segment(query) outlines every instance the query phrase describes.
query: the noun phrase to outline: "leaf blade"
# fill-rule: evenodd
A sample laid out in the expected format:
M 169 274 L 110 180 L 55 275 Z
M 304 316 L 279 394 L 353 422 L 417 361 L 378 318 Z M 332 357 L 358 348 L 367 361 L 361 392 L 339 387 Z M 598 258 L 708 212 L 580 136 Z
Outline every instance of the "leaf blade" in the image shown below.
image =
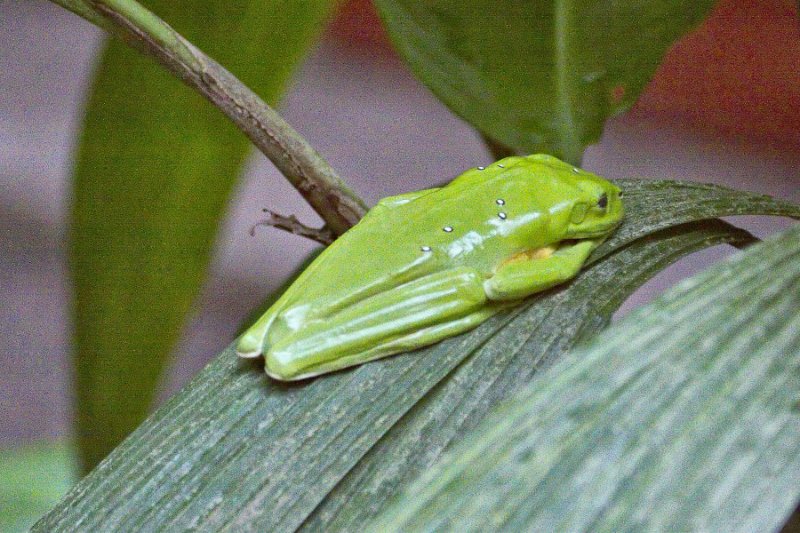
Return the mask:
M 614 254 L 604 262 L 584 272 L 566 289 L 546 298 L 545 305 L 530 305 L 518 318 L 495 333 L 491 340 L 452 372 L 447 381 L 434 389 L 399 421 L 331 492 L 303 525 L 303 529 L 310 531 L 349 531 L 371 521 L 395 494 L 428 469 L 452 444 L 460 440 L 486 416 L 489 408 L 510 397 L 526 385 L 562 353 L 605 327 L 618 307 L 634 291 L 658 271 L 694 251 L 718 244 L 743 244 L 753 242 L 752 235 L 724 223 L 688 223 L 638 240 Z
M 379 0 L 375 1 L 393 42 L 418 77 L 452 110 L 489 137 L 519 153 L 547 152 L 578 165 L 585 147 L 599 138 L 606 119 L 631 107 L 672 43 L 702 20 L 714 1 L 690 2 L 684 0 L 623 2 L 574 0 L 542 1 L 484 0 L 474 2 Z
M 768 531 L 780 526 L 797 504 L 800 457 L 800 427 L 796 402 L 800 349 L 800 225 L 780 236 L 754 247 L 684 282 L 605 332 L 586 348 L 575 350 L 495 415 L 465 444 L 408 490 L 410 495 L 393 507 L 376 527 L 383 531 L 443 528 L 490 528 L 614 531 L 629 529 Z

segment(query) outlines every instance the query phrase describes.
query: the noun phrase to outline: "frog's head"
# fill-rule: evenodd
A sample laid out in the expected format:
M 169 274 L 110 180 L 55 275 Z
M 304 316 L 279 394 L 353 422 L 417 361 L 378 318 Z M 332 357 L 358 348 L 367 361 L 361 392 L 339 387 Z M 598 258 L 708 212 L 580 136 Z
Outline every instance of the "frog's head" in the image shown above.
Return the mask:
M 569 218 L 565 233 L 565 239 L 591 239 L 605 237 L 613 231 L 620 223 L 624 215 L 624 210 L 621 198 L 621 190 L 610 182 L 596 175 L 581 171 L 575 174 L 572 183 L 577 191 L 570 203 Z
M 561 240 L 604 239 L 620 224 L 624 214 L 620 189 L 613 184 L 597 175 L 584 171 L 548 155 L 538 154 L 525 158 L 535 179 L 537 196 L 551 204 L 550 214 L 554 233 L 560 236 Z

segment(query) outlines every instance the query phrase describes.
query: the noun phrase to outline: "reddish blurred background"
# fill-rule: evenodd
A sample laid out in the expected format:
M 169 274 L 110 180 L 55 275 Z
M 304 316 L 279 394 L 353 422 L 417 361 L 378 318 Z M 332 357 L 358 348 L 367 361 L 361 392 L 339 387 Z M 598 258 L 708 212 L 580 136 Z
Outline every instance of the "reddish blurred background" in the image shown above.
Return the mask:
M 800 147 L 800 21 L 797 4 L 791 0 L 721 0 L 699 28 L 674 46 L 632 112 L 639 115 L 654 116 L 674 122 L 678 121 L 705 132 L 766 142 L 791 149 Z M 387 56 L 394 55 L 371 0 L 348 0 L 330 27 L 331 35 L 343 44 L 354 49 Z

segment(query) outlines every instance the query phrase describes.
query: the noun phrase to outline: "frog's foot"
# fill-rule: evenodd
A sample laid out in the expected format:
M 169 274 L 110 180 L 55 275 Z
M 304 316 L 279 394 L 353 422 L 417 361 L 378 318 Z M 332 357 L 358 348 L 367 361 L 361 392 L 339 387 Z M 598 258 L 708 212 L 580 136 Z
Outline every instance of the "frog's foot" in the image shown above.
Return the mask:
M 472 327 L 490 315 L 482 312 L 486 307 L 482 276 L 472 268 L 458 267 L 419 278 L 358 302 L 323 320 L 314 321 L 295 331 L 277 327 L 273 330 L 286 335 L 268 335 L 269 347 L 265 353 L 267 374 L 279 380 L 294 380 L 321 374 L 435 342 L 443 338 Z M 280 326 L 280 316 L 274 326 Z
M 263 344 L 264 334 L 260 335 L 249 330 L 238 340 L 236 347 L 236 353 L 239 358 L 255 358 L 260 356 L 263 351 Z
M 249 328 L 244 332 L 237 342 L 236 349 L 237 356 L 241 358 L 255 358 L 260 356 L 264 353 L 266 338 L 273 326 L 276 318 L 279 314 L 280 304 L 275 304 L 265 313 Z

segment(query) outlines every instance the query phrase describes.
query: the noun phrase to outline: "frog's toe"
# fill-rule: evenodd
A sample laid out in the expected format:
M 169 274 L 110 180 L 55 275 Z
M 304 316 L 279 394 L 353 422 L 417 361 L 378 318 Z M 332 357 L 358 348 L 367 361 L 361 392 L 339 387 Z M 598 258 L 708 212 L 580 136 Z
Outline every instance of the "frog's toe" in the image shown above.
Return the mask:
M 260 356 L 263 351 L 263 335 L 259 335 L 254 332 L 246 332 L 240 339 L 237 344 L 236 349 L 237 356 L 241 358 L 255 358 Z

